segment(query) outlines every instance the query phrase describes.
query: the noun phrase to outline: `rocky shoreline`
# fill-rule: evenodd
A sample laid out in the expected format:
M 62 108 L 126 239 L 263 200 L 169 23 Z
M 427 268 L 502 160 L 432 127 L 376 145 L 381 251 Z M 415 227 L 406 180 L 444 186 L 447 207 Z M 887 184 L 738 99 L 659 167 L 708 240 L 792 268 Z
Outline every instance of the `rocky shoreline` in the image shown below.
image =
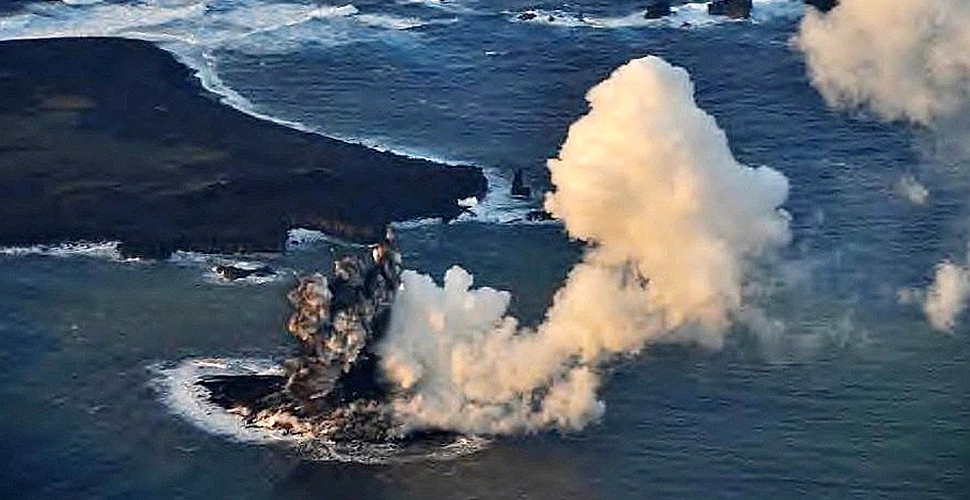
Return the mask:
M 288 229 L 299 227 L 321 230 L 348 239 L 367 242 L 380 240 L 388 222 L 428 217 L 453 218 L 462 212 L 456 200 L 485 194 L 487 183 L 479 167 L 448 166 L 380 151 L 267 122 L 226 106 L 168 53 L 147 42 L 105 37 L 0 42 L 0 245 L 22 245 L 71 241 L 119 241 L 126 256 L 163 257 L 176 250 L 231 253 L 282 250 Z

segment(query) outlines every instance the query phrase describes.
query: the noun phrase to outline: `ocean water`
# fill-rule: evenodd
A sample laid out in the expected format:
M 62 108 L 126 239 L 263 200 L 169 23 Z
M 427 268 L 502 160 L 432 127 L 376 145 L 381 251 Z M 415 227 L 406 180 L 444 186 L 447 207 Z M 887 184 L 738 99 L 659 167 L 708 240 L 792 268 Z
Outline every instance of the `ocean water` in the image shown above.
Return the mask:
M 506 438 L 463 458 L 374 465 L 310 461 L 280 447 L 240 443 L 207 432 L 170 413 L 160 401 L 154 367 L 192 357 L 270 357 L 285 354 L 285 293 L 295 273 L 326 267 L 339 243 L 312 240 L 280 255 L 212 256 L 183 253 L 166 262 L 122 261 L 111 244 L 0 249 L 0 498 L 901 498 L 967 498 L 970 487 L 970 347 L 965 322 L 948 335 L 931 330 L 917 305 L 899 303 L 898 291 L 929 284 L 935 263 L 966 252 L 970 161 L 939 145 L 939 138 L 924 130 L 877 122 L 866 115 L 831 111 L 807 82 L 801 57 L 789 45 L 802 9 L 795 1 L 755 0 L 756 17 L 743 23 L 709 18 L 698 5 L 681 6 L 672 20 L 640 21 L 640 1 L 526 2 L 510 0 L 356 1 L 352 4 L 247 0 L 159 0 L 139 2 L 46 2 L 0 16 L 0 39 L 103 35 L 151 39 L 189 65 L 226 104 L 283 124 L 418 156 L 481 165 L 494 186 L 475 216 L 449 225 L 428 222 L 397 227 L 406 267 L 440 276 L 453 263 L 471 270 L 477 283 L 513 291 L 513 312 L 527 323 L 538 322 L 579 251 L 557 225 L 514 222 L 538 202 L 520 202 L 503 195 L 514 170 L 521 167 L 535 189 L 546 189 L 545 159 L 554 157 L 570 123 L 585 111 L 585 91 L 628 59 L 653 53 L 691 71 L 699 105 L 717 118 L 740 162 L 777 168 L 790 179 L 793 241 L 786 253 L 788 289 L 764 307 L 787 326 L 778 339 L 758 339 L 737 327 L 721 350 L 662 345 L 614 365 L 603 392 L 605 419 L 582 432 Z M 226 284 L 215 281 L 207 269 L 224 260 L 262 261 L 283 270 L 279 279 Z M 903 175 L 915 175 L 931 192 L 925 205 L 912 205 L 896 189 Z M 516 18 L 525 9 L 538 13 L 532 22 Z

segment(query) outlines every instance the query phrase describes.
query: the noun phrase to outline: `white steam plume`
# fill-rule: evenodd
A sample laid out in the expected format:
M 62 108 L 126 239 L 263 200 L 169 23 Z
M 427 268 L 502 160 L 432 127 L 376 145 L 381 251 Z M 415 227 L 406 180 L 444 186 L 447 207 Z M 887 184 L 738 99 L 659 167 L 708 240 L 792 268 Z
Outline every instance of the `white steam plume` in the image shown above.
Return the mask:
M 831 105 L 868 108 L 885 120 L 905 120 L 927 125 L 948 117 L 966 107 L 970 98 L 970 3 L 966 0 L 841 0 L 840 5 L 825 15 L 810 8 L 802 21 L 796 44 L 805 54 L 812 83 Z
M 804 52 L 812 83 L 831 105 L 847 107 L 866 107 L 883 120 L 903 120 L 932 127 L 944 136 L 956 133 L 956 143 L 965 143 L 966 115 L 970 108 L 970 0 L 841 0 L 840 5 L 825 15 L 810 9 L 803 20 L 795 44 Z M 970 296 L 970 268 L 947 260 L 937 265 L 934 284 L 918 294 L 923 299 L 923 312 L 936 330 L 951 331 Z M 906 176 L 897 186 L 898 191 L 914 204 L 924 204 L 929 192 L 912 177 Z M 901 295 L 904 302 L 912 300 L 912 292 Z
M 429 277 L 405 271 L 387 337 L 380 347 L 385 377 L 401 391 L 394 403 L 396 414 L 415 427 L 436 427 L 476 433 L 527 432 L 543 428 L 578 429 L 599 417 L 604 409 L 596 394 L 601 364 L 617 356 L 634 354 L 651 341 L 691 341 L 719 347 L 726 328 L 742 308 L 745 278 L 751 261 L 789 243 L 788 216 L 779 208 L 788 195 L 787 178 L 769 167 L 749 168 L 733 159 L 725 135 L 712 117 L 697 107 L 688 73 L 653 56 L 629 62 L 587 93 L 590 111 L 571 126 L 558 158 L 548 161 L 556 191 L 547 197 L 546 208 L 563 221 L 569 234 L 590 244 L 582 262 L 574 266 L 538 328 L 524 329 L 506 313 L 510 294 L 488 288 L 472 289 L 472 276 L 456 266 L 447 271 L 441 288 Z
M 965 310 L 968 298 L 970 298 L 970 268 L 966 265 L 962 265 L 946 260 L 937 265 L 934 281 L 925 292 L 925 301 L 923 305 L 923 310 L 932 327 L 938 331 L 951 332 L 956 324 L 957 317 Z
M 900 178 L 895 187 L 898 194 L 902 196 L 911 203 L 915 205 L 925 205 L 930 193 L 927 188 L 922 184 L 913 176 L 909 174 L 905 174 Z

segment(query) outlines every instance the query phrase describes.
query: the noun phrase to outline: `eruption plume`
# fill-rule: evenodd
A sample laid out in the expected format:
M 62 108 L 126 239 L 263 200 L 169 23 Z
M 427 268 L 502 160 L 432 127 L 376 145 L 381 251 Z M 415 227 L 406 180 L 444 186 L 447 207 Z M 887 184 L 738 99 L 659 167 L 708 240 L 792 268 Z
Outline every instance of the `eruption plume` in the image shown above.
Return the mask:
M 802 22 L 796 45 L 804 52 L 812 82 L 830 104 L 848 107 L 866 107 L 885 120 L 904 120 L 926 125 L 951 116 L 968 105 L 970 95 L 970 3 L 965 0 L 842 0 L 836 8 L 824 15 L 810 8 Z
M 628 62 L 588 92 L 589 112 L 572 125 L 557 157 L 547 162 L 556 191 L 546 197 L 546 208 L 564 223 L 568 234 L 589 244 L 582 261 L 571 270 L 540 325 L 525 329 L 506 313 L 511 295 L 489 288 L 472 289 L 473 278 L 459 266 L 448 270 L 440 287 L 429 277 L 406 271 L 393 309 L 390 330 L 379 348 L 386 378 L 398 391 L 393 407 L 398 416 L 414 428 L 433 427 L 476 433 L 515 433 L 547 428 L 578 429 L 599 417 L 605 408 L 597 397 L 602 365 L 618 356 L 633 355 L 652 342 L 688 341 L 718 347 L 730 322 L 742 311 L 745 279 L 752 262 L 789 243 L 788 215 L 779 208 L 787 198 L 788 180 L 774 169 L 744 167 L 733 158 L 725 135 L 712 117 L 697 107 L 688 73 L 653 56 Z

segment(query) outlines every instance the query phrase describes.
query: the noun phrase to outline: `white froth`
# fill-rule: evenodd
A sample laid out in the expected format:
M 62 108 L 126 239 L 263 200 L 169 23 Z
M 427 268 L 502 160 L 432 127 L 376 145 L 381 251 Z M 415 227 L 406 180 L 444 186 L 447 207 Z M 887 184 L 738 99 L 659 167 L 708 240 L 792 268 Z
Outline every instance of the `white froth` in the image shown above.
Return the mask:
M 318 230 L 302 228 L 295 228 L 289 230 L 287 234 L 286 247 L 286 251 L 297 251 L 307 249 L 322 244 L 330 244 L 349 247 L 362 248 L 366 247 L 367 245 L 351 242 Z
M 443 224 L 443 220 L 439 218 L 422 218 L 392 223 L 391 227 L 396 230 L 402 230 L 413 229 L 428 226 Z
M 671 7 L 671 14 L 657 19 L 648 19 L 644 17 L 644 10 L 639 10 L 626 15 L 611 17 L 582 15 L 581 12 L 566 10 L 548 10 L 536 9 L 524 11 L 535 15 L 532 19 L 523 20 L 518 17 L 522 12 L 505 12 L 514 21 L 573 28 L 580 27 L 604 29 L 674 27 L 685 28 L 703 27 L 738 21 L 725 16 L 711 16 L 707 10 L 708 2 L 693 2 Z M 789 0 L 754 0 L 750 20 L 755 23 L 781 19 L 796 19 L 802 15 L 804 8 L 801 2 Z
M 253 375 L 281 373 L 277 364 L 269 359 L 201 358 L 185 360 L 173 367 L 155 365 L 149 368 L 156 374 L 153 385 L 158 392 L 160 400 L 170 412 L 183 418 L 204 431 L 245 443 L 298 442 L 299 438 L 268 429 L 246 426 L 240 417 L 231 413 L 225 409 L 208 401 L 208 390 L 196 384 L 203 376 L 224 375 Z
M 491 443 L 488 439 L 475 436 L 457 436 L 450 443 L 412 450 L 392 442 L 377 444 L 349 443 L 343 444 L 276 431 L 263 427 L 247 426 L 241 417 L 209 401 L 207 390 L 196 383 L 206 376 L 247 375 L 279 375 L 283 373 L 279 365 L 271 359 L 249 358 L 212 358 L 187 359 L 175 365 L 158 364 L 148 367 L 155 375 L 151 383 L 158 395 L 159 400 L 170 412 L 209 434 L 224 437 L 237 442 L 262 445 L 276 443 L 292 446 L 306 459 L 314 460 L 377 464 L 391 462 L 405 462 L 411 460 L 450 460 L 479 451 Z
M 125 261 L 119 250 L 119 242 L 71 242 L 52 245 L 42 245 L 0 247 L 0 256 L 12 257 L 35 256 L 44 256 L 64 258 L 69 257 L 84 257 L 118 261 Z M 126 259 L 134 261 L 139 259 Z
M 489 187 L 487 194 L 474 205 L 466 207 L 467 211 L 457 218 L 457 222 L 479 222 L 505 224 L 514 223 L 530 223 L 526 218 L 529 212 L 540 208 L 534 199 L 525 199 L 513 197 L 511 193 L 511 172 L 497 169 L 484 168 L 483 171 Z M 542 199 L 537 195 L 537 199 Z
M 183 267 L 196 267 L 202 271 L 202 280 L 210 284 L 221 285 L 238 284 L 259 285 L 277 282 L 295 273 L 292 269 L 278 268 L 266 262 L 257 260 L 243 259 L 227 256 L 186 251 L 176 251 L 169 257 L 168 262 Z M 273 272 L 267 276 L 260 276 L 252 275 L 235 280 L 228 280 L 221 277 L 216 271 L 216 266 L 230 266 L 246 270 L 255 270 L 265 266 L 270 267 Z
M 444 21 L 427 21 L 413 17 L 400 17 L 384 14 L 359 14 L 356 19 L 361 23 L 368 26 L 394 30 L 407 30 L 416 28 L 430 24 L 438 24 Z

